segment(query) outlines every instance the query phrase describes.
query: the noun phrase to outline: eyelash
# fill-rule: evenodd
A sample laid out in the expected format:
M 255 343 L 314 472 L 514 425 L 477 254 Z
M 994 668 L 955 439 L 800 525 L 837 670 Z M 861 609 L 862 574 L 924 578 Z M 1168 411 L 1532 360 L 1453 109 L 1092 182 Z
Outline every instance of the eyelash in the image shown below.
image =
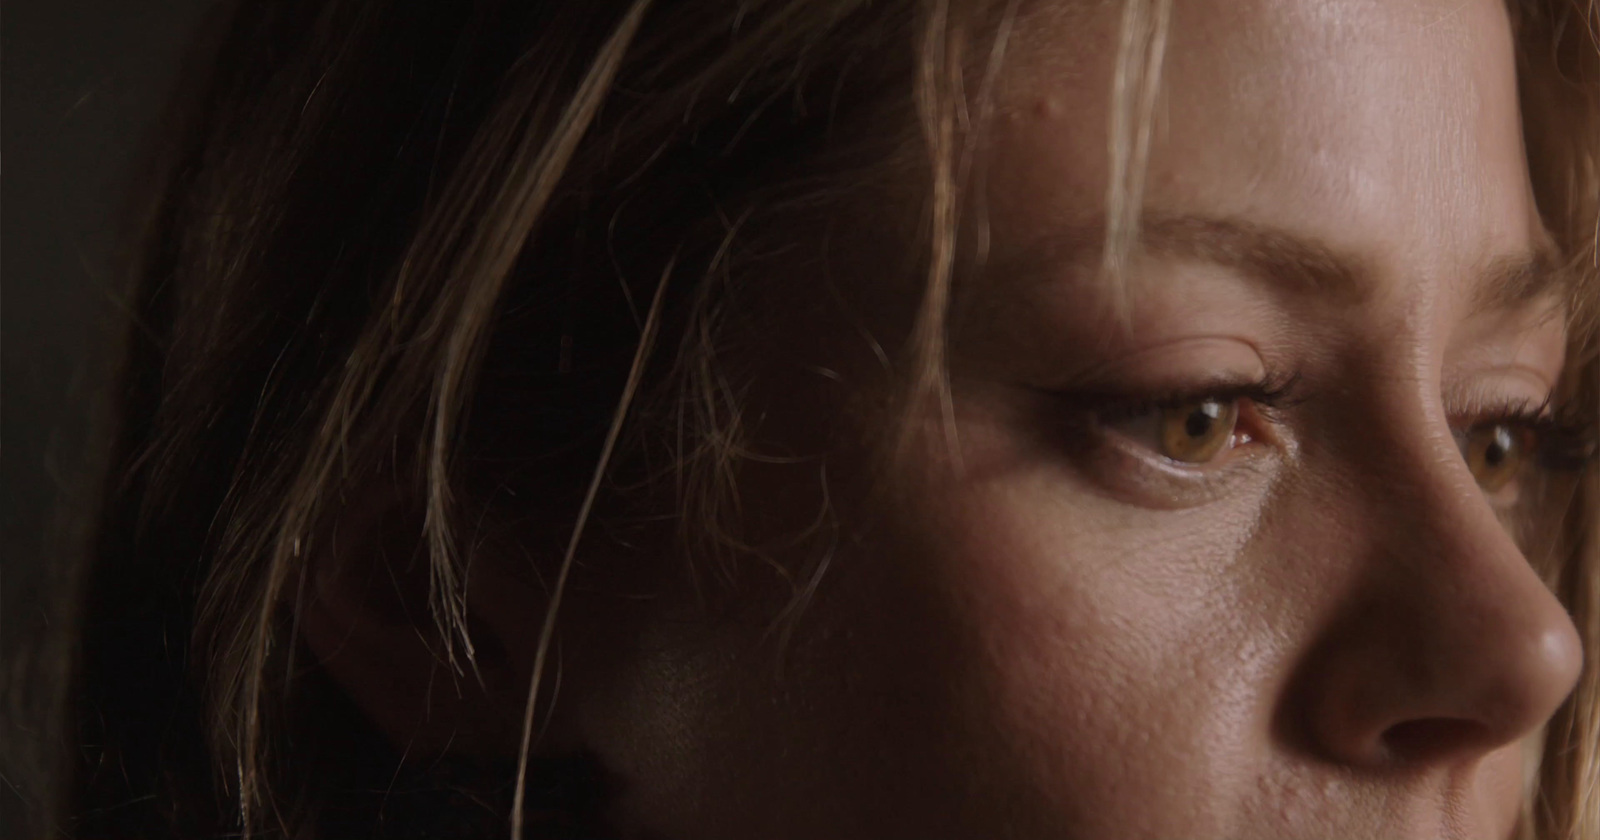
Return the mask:
M 1250 401 L 1267 420 L 1275 420 L 1275 414 L 1296 403 L 1296 386 L 1299 380 L 1298 375 L 1272 376 L 1251 382 L 1223 383 L 1143 395 L 1095 393 L 1072 396 L 1072 401 L 1083 407 L 1099 423 L 1106 424 L 1129 420 L 1148 413 L 1170 409 L 1201 400 L 1232 401 Z

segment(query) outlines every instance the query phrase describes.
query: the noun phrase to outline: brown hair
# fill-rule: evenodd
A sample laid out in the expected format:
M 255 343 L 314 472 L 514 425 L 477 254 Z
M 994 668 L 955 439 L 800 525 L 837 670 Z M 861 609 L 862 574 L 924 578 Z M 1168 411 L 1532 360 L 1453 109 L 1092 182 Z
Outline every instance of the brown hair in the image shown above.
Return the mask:
M 736 243 L 780 236 L 786 219 L 841 206 L 890 166 L 922 169 L 928 190 L 907 212 L 920 236 L 926 289 L 896 362 L 911 401 L 942 399 L 942 339 L 974 138 L 1014 3 L 980 16 L 947 0 L 894 4 L 847 0 L 413 3 L 296 0 L 242 3 L 216 22 L 193 87 L 175 107 L 136 253 L 118 421 L 97 532 L 83 581 L 71 744 L 83 746 L 66 798 L 77 832 L 90 836 L 315 830 L 324 762 L 302 709 L 326 699 L 295 661 L 294 607 L 309 550 L 324 543 L 344 498 L 377 481 L 396 485 L 418 514 L 439 653 L 465 672 L 475 656 L 460 584 L 462 523 L 475 520 L 505 488 L 530 487 L 574 525 L 560 572 L 564 575 L 605 474 L 655 444 L 677 468 L 685 522 L 716 523 L 739 450 L 739 372 L 723 364 L 747 272 Z M 1533 182 L 1546 222 L 1592 294 L 1600 171 L 1600 55 L 1593 3 L 1513 2 Z M 1592 651 L 1580 688 L 1552 721 L 1533 817 L 1540 840 L 1577 840 L 1600 829 L 1600 548 L 1594 531 L 1600 492 L 1591 473 L 1570 517 L 1569 552 L 1549 575 Z M 1113 276 L 1133 238 L 1168 1 L 1128 0 L 1120 49 L 1106 266 Z M 1600 404 L 1600 351 L 1590 322 L 1575 331 L 1574 379 L 1588 404 Z M 681 435 L 624 434 L 624 419 L 672 417 Z M 563 585 L 554 584 L 529 713 Z

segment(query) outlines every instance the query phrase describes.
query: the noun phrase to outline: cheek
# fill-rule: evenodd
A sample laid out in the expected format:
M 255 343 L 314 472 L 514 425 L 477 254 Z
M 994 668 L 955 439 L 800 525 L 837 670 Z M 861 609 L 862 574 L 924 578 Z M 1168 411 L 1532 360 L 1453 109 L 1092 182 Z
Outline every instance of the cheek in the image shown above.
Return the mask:
M 1111 836 L 1142 820 L 1151 836 L 1199 836 L 1227 830 L 1234 818 L 1225 803 L 1241 801 L 1239 787 L 1253 782 L 1266 749 L 1269 673 L 1278 657 L 1252 604 L 1260 603 L 1240 557 L 1249 530 L 1217 511 L 1189 516 L 1122 510 L 1086 494 L 1065 491 L 1062 478 L 1041 467 L 986 480 L 928 479 L 904 501 L 902 540 L 883 553 L 900 557 L 906 573 L 932 577 L 937 600 L 962 639 L 961 664 L 941 663 L 967 682 L 964 714 L 977 718 L 974 731 L 993 732 L 997 772 L 1021 775 L 1011 781 L 1085 836 Z M 963 437 L 969 468 L 985 461 L 981 433 Z
M 1516 828 L 1522 808 L 1527 775 L 1534 768 L 1529 762 L 1530 757 L 1536 757 L 1542 744 L 1542 729 L 1537 738 L 1502 748 L 1487 757 L 1479 774 L 1476 792 L 1481 810 L 1486 816 L 1485 823 L 1497 827 L 1494 837 L 1511 837 Z

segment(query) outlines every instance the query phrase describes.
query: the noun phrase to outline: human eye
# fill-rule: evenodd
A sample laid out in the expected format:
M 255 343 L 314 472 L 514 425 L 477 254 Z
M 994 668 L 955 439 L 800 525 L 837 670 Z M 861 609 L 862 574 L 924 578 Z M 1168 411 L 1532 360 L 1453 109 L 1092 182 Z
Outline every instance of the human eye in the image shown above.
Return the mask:
M 1490 500 L 1498 506 L 1508 507 L 1520 501 L 1526 481 L 1553 474 L 1577 472 L 1596 459 L 1596 426 L 1564 418 L 1545 404 L 1511 404 L 1478 411 L 1466 421 L 1457 424 L 1454 433 L 1469 471 Z
M 1213 385 L 1155 395 L 1098 398 L 1088 412 L 1098 432 L 1119 442 L 1134 445 L 1167 464 L 1179 468 L 1197 469 L 1224 462 L 1242 448 L 1267 441 L 1275 412 L 1286 402 L 1293 382 L 1264 379 L 1251 382 Z
M 1228 497 L 1272 472 L 1291 448 L 1288 426 L 1279 410 L 1290 403 L 1293 380 L 1258 374 L 1251 377 L 1192 375 L 1174 385 L 1135 385 L 1138 376 L 1110 387 L 1047 392 L 1046 410 L 1037 427 L 1077 474 L 1108 495 L 1133 505 L 1162 509 L 1179 509 L 1202 505 Z

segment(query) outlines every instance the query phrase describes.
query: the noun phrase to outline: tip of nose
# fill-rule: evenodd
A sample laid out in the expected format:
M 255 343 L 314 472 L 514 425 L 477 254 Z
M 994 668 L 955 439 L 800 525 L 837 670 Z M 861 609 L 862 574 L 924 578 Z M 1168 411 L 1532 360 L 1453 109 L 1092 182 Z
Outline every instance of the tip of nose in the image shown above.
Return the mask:
M 1482 697 L 1474 718 L 1484 724 L 1487 743 L 1496 744 L 1517 740 L 1543 725 L 1575 688 L 1583 667 L 1582 643 L 1570 621 L 1560 621 L 1528 635 L 1520 651 L 1507 651 L 1514 663 L 1512 667 L 1500 669 L 1496 687 Z
M 1584 663 L 1581 640 L 1570 621 L 1551 622 L 1541 626 L 1523 625 L 1524 633 L 1508 628 L 1467 655 L 1448 658 L 1456 665 L 1440 679 L 1411 685 L 1400 679 L 1384 685 L 1403 687 L 1391 693 L 1383 689 L 1357 700 L 1355 694 L 1332 692 L 1326 696 L 1337 701 L 1314 715 L 1320 742 L 1343 762 L 1366 766 L 1434 764 L 1477 755 L 1523 738 L 1543 725 L 1575 688 Z M 1353 682 L 1372 687 L 1364 678 L 1352 678 Z
M 1553 699 L 1546 702 L 1552 707 L 1543 713 L 1547 716 L 1575 687 L 1582 671 L 1584 654 L 1581 640 L 1570 619 L 1552 624 L 1536 635 L 1528 655 L 1526 680 L 1534 681 Z

